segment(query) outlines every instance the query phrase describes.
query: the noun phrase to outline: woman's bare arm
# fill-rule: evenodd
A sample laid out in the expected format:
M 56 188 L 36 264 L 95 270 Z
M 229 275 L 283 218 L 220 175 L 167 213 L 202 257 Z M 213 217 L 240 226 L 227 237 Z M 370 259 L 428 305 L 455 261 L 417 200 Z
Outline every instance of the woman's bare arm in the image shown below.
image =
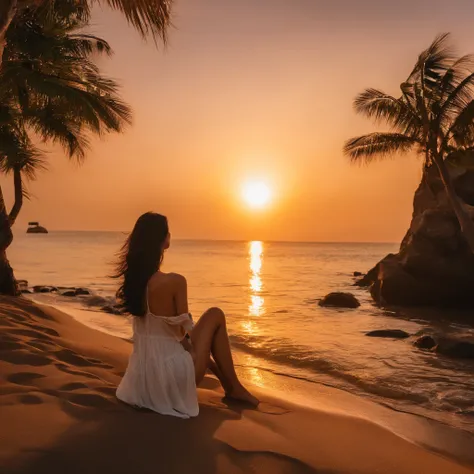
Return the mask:
M 188 312 L 189 310 L 188 306 L 187 287 L 187 282 L 184 276 L 176 274 L 176 276 L 174 300 L 176 309 L 176 315 L 180 315 Z M 191 342 L 188 338 L 187 339 L 185 334 L 181 343 L 185 350 L 193 354 L 193 350 Z
M 176 311 L 176 315 L 180 315 L 189 312 L 188 305 L 187 282 L 184 276 L 177 274 L 174 277 L 175 281 L 174 290 L 174 300 Z

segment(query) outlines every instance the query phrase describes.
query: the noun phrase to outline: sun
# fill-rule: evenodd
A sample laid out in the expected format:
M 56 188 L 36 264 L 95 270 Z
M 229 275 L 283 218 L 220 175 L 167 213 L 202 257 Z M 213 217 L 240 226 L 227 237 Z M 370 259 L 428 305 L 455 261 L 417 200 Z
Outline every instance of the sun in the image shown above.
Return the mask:
M 271 191 L 269 187 L 265 182 L 261 181 L 247 181 L 243 186 L 242 190 L 242 194 L 243 198 L 248 205 L 253 208 L 263 208 L 267 206 L 271 199 Z

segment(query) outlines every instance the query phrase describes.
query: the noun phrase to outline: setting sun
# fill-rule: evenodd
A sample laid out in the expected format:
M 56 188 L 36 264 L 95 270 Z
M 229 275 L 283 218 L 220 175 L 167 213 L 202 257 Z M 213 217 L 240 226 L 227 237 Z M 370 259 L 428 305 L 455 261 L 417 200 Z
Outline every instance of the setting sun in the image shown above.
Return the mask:
M 250 181 L 244 184 L 242 194 L 245 201 L 248 205 L 254 208 L 262 208 L 266 206 L 269 202 L 271 198 L 271 191 L 267 184 L 262 181 Z

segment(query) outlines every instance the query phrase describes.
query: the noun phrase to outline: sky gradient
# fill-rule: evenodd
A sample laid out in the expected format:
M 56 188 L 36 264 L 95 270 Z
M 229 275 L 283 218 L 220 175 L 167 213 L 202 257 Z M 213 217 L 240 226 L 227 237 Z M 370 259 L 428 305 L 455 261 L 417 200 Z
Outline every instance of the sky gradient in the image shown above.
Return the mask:
M 169 216 L 173 235 L 179 238 L 328 241 L 399 241 L 410 221 L 413 194 L 420 177 L 420 163 L 415 157 L 403 157 L 366 167 L 352 166 L 341 152 L 345 139 L 374 130 L 372 123 L 354 114 L 351 100 L 366 87 L 375 87 L 397 95 L 400 83 L 407 77 L 419 53 L 441 32 L 451 31 L 460 52 L 474 52 L 474 5 L 467 1 L 431 1 L 429 5 L 419 0 L 390 2 L 381 1 L 241 0 L 177 0 L 167 50 L 143 42 L 118 14 L 106 9 L 96 9 L 91 29 L 111 43 L 116 56 L 99 60 L 103 70 L 123 85 L 122 95 L 134 109 L 134 124 L 122 135 L 111 135 L 93 142 L 86 163 L 80 168 L 70 163 L 58 149 L 48 154 L 50 169 L 29 186 L 33 200 L 26 202 L 14 230 L 23 233 L 29 220 L 37 220 L 50 229 L 77 230 L 129 230 L 140 213 L 153 209 Z M 248 179 L 263 179 L 271 186 L 274 198 L 268 209 L 258 211 L 250 209 L 241 199 L 241 186 Z M 6 198 L 11 204 L 12 194 L 11 179 L 2 177 Z

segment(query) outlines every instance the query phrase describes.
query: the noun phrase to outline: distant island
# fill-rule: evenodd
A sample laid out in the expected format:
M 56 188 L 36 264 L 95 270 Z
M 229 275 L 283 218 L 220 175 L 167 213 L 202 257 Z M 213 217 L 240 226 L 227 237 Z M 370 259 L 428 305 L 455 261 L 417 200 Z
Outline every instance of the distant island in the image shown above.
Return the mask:
M 39 222 L 29 222 L 28 225 L 27 233 L 44 234 L 48 234 L 48 230 L 46 228 L 39 225 Z

